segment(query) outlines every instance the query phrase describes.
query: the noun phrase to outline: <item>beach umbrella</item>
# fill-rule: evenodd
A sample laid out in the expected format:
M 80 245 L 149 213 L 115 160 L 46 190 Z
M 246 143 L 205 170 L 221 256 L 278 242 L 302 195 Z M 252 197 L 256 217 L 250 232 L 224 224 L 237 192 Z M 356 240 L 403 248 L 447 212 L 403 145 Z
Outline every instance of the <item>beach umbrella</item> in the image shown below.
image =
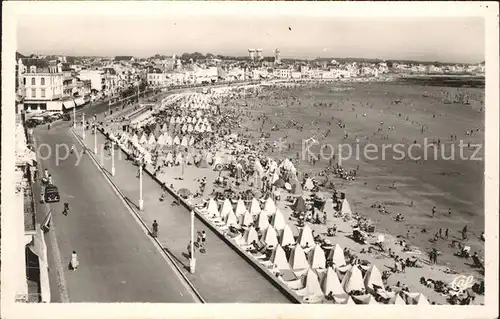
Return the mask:
M 284 188 L 285 186 L 285 182 L 281 179 L 277 179 L 274 183 L 273 185 L 280 188 Z
M 304 198 L 301 196 L 299 196 L 291 207 L 293 211 L 297 213 L 306 212 L 307 210 Z

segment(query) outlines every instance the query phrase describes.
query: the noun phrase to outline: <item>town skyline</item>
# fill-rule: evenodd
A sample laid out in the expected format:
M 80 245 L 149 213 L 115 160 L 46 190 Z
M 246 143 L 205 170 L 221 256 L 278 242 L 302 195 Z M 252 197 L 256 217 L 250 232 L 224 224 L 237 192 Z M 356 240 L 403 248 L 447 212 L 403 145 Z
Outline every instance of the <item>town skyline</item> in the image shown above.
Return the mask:
M 144 58 L 157 54 L 168 55 L 197 52 L 228 56 L 246 56 L 248 48 L 263 49 L 263 56 L 272 56 L 275 49 L 279 48 L 283 58 L 307 59 L 324 58 L 347 58 L 457 63 L 479 63 L 485 60 L 484 35 L 484 22 L 482 18 L 463 17 L 431 18 L 361 18 L 289 16 L 266 17 L 248 16 L 200 16 L 194 21 L 188 16 L 147 18 L 138 16 L 93 16 L 90 24 L 88 16 L 22 15 L 18 21 L 17 37 L 18 41 L 17 51 L 26 54 L 33 53 L 49 55 L 90 56 L 112 56 L 123 55 Z M 38 37 L 39 33 L 52 35 L 48 38 Z

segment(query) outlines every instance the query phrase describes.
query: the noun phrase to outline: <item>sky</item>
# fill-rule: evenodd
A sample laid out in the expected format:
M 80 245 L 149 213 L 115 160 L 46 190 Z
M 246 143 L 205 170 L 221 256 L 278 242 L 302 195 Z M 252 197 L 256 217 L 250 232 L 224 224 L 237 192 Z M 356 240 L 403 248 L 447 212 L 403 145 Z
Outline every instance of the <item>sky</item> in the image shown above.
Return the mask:
M 248 48 L 261 48 L 264 56 L 272 56 L 275 49 L 280 48 L 282 57 L 305 58 L 327 57 L 396 59 L 466 63 L 478 63 L 485 60 L 485 27 L 483 17 L 402 17 L 398 18 L 322 16 L 318 17 L 302 15 L 212 14 L 179 14 L 136 15 L 86 14 L 43 14 L 19 16 L 17 26 L 17 51 L 25 55 L 30 53 L 99 56 L 129 55 L 139 57 L 147 57 L 156 54 L 168 55 L 195 52 L 242 56 L 248 54 Z

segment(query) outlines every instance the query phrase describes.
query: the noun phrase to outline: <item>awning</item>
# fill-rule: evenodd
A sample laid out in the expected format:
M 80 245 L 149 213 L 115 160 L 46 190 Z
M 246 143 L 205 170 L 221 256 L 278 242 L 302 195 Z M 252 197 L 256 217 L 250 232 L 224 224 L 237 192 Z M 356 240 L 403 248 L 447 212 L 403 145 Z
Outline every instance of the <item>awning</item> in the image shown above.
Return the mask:
M 80 106 L 86 103 L 85 102 L 85 101 L 83 97 L 79 97 L 75 99 L 76 106 Z
M 75 107 L 75 102 L 72 100 L 68 100 L 70 101 L 64 101 L 63 104 L 64 108 L 67 109 L 71 109 Z

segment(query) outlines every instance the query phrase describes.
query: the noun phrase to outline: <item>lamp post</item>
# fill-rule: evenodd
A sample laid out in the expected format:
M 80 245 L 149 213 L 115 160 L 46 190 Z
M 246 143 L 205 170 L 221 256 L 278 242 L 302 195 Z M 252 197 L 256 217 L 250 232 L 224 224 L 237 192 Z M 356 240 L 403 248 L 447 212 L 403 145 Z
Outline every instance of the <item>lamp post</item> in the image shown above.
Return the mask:
M 190 233 L 191 237 L 190 246 L 190 271 L 193 275 L 195 273 L 196 259 L 194 255 L 194 219 L 195 215 L 194 210 L 191 210 L 191 222 L 190 227 L 191 231 Z
M 142 159 L 139 164 L 139 181 L 140 185 L 139 193 L 140 191 L 139 198 L 139 210 L 141 210 L 142 211 L 144 207 L 142 206 L 144 205 L 143 198 L 143 185 L 142 181 L 143 177 L 142 178 L 143 173 L 142 168 Z
M 94 125 L 94 154 L 97 155 L 97 128 L 95 122 Z
M 74 108 L 73 106 L 73 129 L 76 129 L 76 104 Z
M 111 144 L 111 166 L 112 164 L 111 171 L 111 175 L 114 176 L 115 176 L 115 171 L 114 154 L 114 141 L 112 141 Z
M 85 115 L 86 114 L 82 113 L 82 137 L 85 145 Z

